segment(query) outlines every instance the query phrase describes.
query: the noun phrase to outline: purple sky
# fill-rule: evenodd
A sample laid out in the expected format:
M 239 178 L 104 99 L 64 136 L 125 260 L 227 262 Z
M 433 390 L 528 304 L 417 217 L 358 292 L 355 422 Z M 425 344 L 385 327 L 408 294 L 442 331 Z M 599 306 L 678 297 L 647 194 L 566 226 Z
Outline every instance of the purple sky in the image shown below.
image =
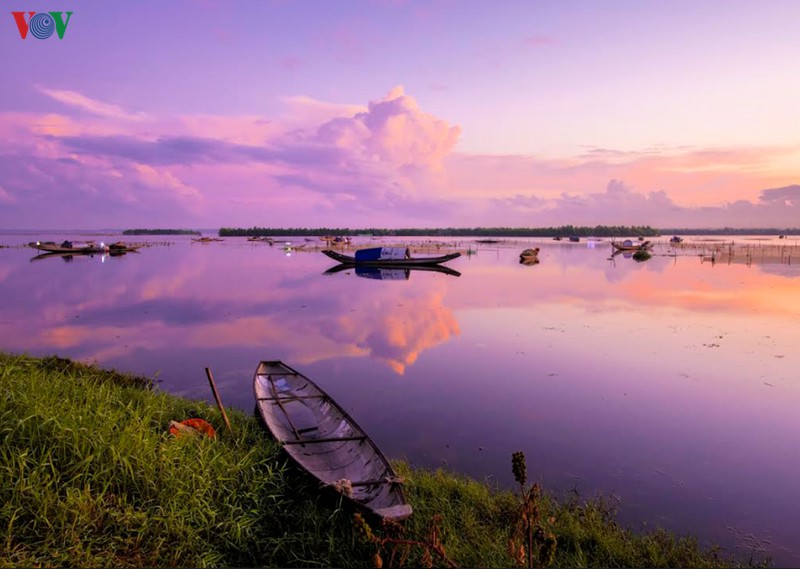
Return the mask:
M 800 79 L 794 57 L 800 52 L 800 1 L 780 0 L 758 3 L 735 0 L 648 2 L 635 1 L 415 0 L 174 0 L 168 1 L 8 0 L 0 17 L 0 50 L 4 73 L 0 88 L 0 228 L 217 227 L 221 226 L 336 227 L 538 226 L 568 224 L 648 224 L 656 226 L 800 226 Z M 63 38 L 21 38 L 12 11 L 73 11 Z

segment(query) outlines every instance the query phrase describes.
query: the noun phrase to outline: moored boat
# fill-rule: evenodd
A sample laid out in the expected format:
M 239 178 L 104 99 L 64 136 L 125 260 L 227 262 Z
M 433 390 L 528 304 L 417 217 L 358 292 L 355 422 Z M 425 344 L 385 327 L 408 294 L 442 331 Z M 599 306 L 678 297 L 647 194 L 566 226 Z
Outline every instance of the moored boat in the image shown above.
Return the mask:
M 523 250 L 520 254 L 520 258 L 519 263 L 525 265 L 533 265 L 539 263 L 538 254 L 540 250 L 537 246 L 537 248 L 530 248 Z
M 293 460 L 326 487 L 337 492 L 357 508 L 382 519 L 399 521 L 409 517 L 413 510 L 406 500 L 401 480 L 396 474 L 388 460 L 352 417 L 325 392 L 307 377 L 280 361 L 260 361 L 254 376 L 254 392 L 259 413 L 269 431 Z
M 346 255 L 330 250 L 322 250 L 323 254 L 340 263 L 354 265 L 377 266 L 403 266 L 436 265 L 461 257 L 461 253 L 457 252 L 435 257 L 412 257 L 408 248 L 398 247 L 376 247 L 357 250 L 354 256 Z
M 130 252 L 137 252 L 144 245 L 135 245 L 127 244 L 123 242 L 116 242 L 108 245 L 108 252 L 112 255 L 118 255 Z
M 621 244 L 616 242 L 612 242 L 612 247 L 619 251 L 631 251 L 644 250 L 649 249 L 653 247 L 652 243 L 648 241 L 634 243 L 631 239 L 625 239 Z
M 65 240 L 60 244 L 50 241 L 44 242 L 38 241 L 29 243 L 29 246 L 38 250 L 46 252 L 57 253 L 88 254 L 102 253 L 108 251 L 108 247 L 101 243 L 99 246 L 92 241 L 77 245 L 71 241 Z

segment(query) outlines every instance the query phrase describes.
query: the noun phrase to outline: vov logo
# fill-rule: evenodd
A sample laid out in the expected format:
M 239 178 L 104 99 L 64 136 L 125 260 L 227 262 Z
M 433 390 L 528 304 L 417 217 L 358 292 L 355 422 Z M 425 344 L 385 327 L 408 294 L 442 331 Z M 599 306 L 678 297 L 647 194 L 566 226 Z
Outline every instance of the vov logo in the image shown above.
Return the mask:
M 63 18 L 63 12 L 27 12 L 28 18 L 26 22 L 25 16 L 26 12 L 11 12 L 16 24 L 22 39 L 25 40 L 29 32 L 35 38 L 42 40 L 49 38 L 56 31 L 59 39 L 63 39 L 67 27 L 73 12 L 66 12 L 66 22 Z

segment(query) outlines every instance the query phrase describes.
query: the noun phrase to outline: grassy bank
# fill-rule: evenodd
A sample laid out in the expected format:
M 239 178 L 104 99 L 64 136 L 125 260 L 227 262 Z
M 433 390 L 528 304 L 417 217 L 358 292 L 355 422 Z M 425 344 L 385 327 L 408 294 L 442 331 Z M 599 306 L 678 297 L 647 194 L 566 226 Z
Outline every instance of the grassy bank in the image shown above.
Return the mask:
M 379 553 L 382 561 L 412 566 L 456 564 L 460 566 L 507 567 L 516 565 L 507 544 L 518 517 L 520 498 L 509 492 L 499 492 L 473 480 L 439 471 L 428 472 L 397 464 L 416 514 L 401 528 L 371 528 L 372 540 L 364 538 L 365 530 L 334 497 L 325 497 L 304 474 L 290 467 L 255 417 L 229 410 L 234 434 L 225 433 L 218 411 L 204 403 L 174 397 L 152 388 L 148 380 L 58 359 L 0 354 L 0 523 L 5 537 L 0 545 L 0 566 L 329 566 L 340 567 L 373 566 Z M 603 501 L 558 503 L 546 495 L 536 503 L 543 528 L 555 537 L 554 566 L 672 567 L 726 567 L 745 564 L 721 556 L 716 550 L 701 550 L 694 539 L 660 532 L 636 535 L 618 526 Z M 218 428 L 218 439 L 170 436 L 169 420 L 203 417 Z M 437 544 L 439 549 L 402 545 L 401 540 Z

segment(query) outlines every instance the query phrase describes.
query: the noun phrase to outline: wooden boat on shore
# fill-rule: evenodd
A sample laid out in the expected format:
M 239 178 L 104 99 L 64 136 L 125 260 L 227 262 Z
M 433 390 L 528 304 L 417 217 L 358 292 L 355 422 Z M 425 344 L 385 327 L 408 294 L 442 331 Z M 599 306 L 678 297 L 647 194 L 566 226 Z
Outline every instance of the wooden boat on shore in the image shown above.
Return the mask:
M 376 247 L 357 250 L 354 256 L 345 255 L 331 250 L 322 250 L 323 254 L 340 263 L 353 265 L 399 267 L 408 266 L 424 266 L 437 265 L 460 257 L 461 253 L 457 252 L 435 257 L 411 257 L 408 248 L 396 247 Z
M 291 458 L 325 487 L 336 491 L 356 507 L 382 520 L 402 520 L 412 515 L 412 507 L 407 503 L 401 484 L 390 463 L 374 443 L 347 413 L 326 393 L 308 378 L 280 361 L 261 361 L 256 370 L 254 380 L 254 392 L 258 410 L 267 428 Z
M 611 243 L 613 248 L 618 251 L 633 251 L 651 249 L 654 245 L 649 241 L 647 241 L 636 243 L 629 239 L 625 239 L 621 244 L 616 242 Z

